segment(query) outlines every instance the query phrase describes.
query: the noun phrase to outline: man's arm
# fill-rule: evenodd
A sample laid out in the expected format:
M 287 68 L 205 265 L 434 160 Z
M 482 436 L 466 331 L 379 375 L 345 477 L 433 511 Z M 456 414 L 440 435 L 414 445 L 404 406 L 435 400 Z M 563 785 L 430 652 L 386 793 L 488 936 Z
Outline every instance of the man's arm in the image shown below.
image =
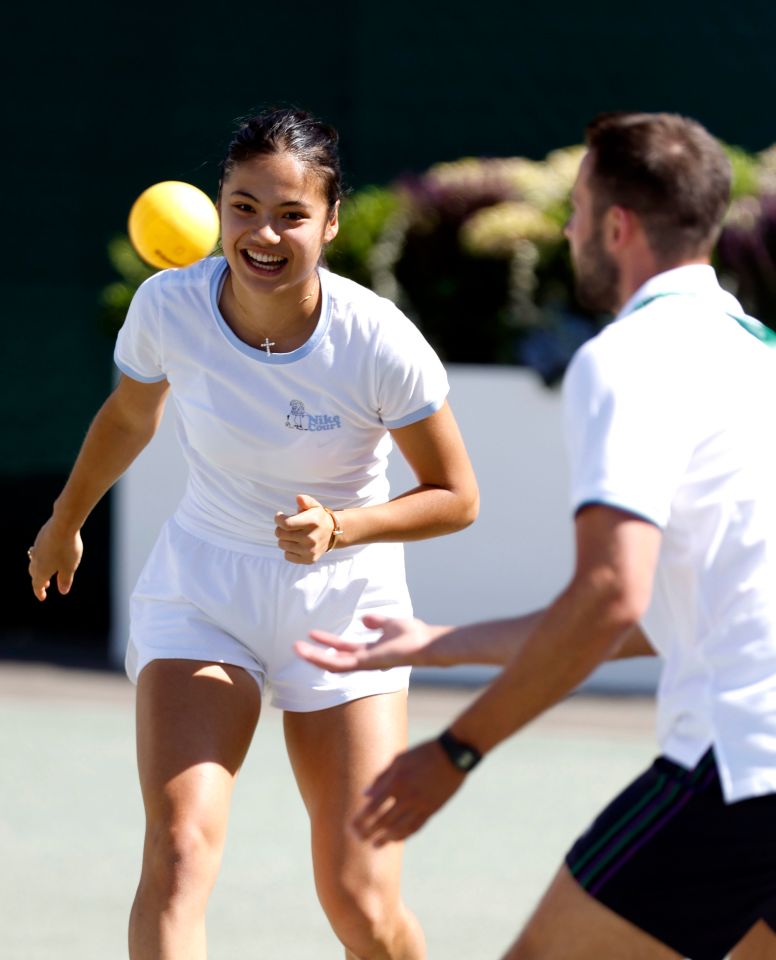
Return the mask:
M 616 660 L 659 655 L 639 625 L 637 624 L 625 633 L 620 643 L 608 658 L 610 660 Z
M 469 663 L 503 665 L 509 661 L 546 611 L 540 610 L 523 616 L 457 627 L 430 625 L 418 619 L 397 619 L 371 615 L 364 616 L 363 621 L 368 628 L 381 631 L 381 635 L 373 644 L 353 643 L 325 631 L 313 630 L 309 634 L 316 642 L 299 641 L 295 645 L 296 652 L 304 659 L 331 672 L 344 672 L 367 669 L 386 669 L 401 665 L 445 667 Z
M 576 523 L 576 570 L 571 582 L 545 613 L 500 675 L 453 725 L 455 735 L 475 745 L 482 754 L 513 733 L 572 690 L 602 662 L 616 655 L 627 633 L 633 630 L 648 606 L 661 538 L 659 528 L 630 514 L 604 506 L 590 506 L 579 513 Z
M 376 642 L 366 644 L 343 640 L 334 634 L 314 629 L 309 635 L 317 642 L 298 641 L 295 645 L 296 652 L 304 659 L 330 672 L 350 672 L 356 670 L 388 669 L 396 666 L 445 667 L 469 664 L 504 666 L 515 657 L 546 611 L 542 609 L 522 616 L 473 624 L 460 627 L 431 625 L 417 619 L 398 619 L 372 615 L 364 616 L 363 621 L 368 628 L 382 631 Z M 657 655 L 655 650 L 639 625 L 635 624 L 625 634 L 608 659 L 612 660 Z
M 364 624 L 371 629 L 381 631 L 381 636 L 371 644 L 353 643 L 326 631 L 314 630 L 309 635 L 317 642 L 298 641 L 295 645 L 296 652 L 304 659 L 330 672 L 348 672 L 356 670 L 387 669 L 397 666 L 446 667 L 468 664 L 504 666 L 516 656 L 548 611 L 544 608 L 524 615 L 456 627 L 427 624 L 418 619 L 399 619 L 370 615 L 363 618 Z M 607 658 L 611 660 L 656 655 L 656 651 L 636 622 L 622 636 Z
M 617 655 L 649 603 L 661 536 L 659 528 L 632 515 L 604 506 L 591 506 L 579 512 L 576 523 L 577 556 L 575 574 L 566 589 L 532 625 L 503 671 L 450 726 L 451 734 L 483 755 L 529 722 L 577 686 L 601 662 Z M 361 834 L 379 844 L 404 838 L 417 830 L 460 786 L 464 775 L 454 768 L 435 740 L 399 756 L 369 789 L 369 800 L 355 822 Z M 500 633 L 502 627 L 483 624 L 475 628 L 487 639 L 491 632 Z

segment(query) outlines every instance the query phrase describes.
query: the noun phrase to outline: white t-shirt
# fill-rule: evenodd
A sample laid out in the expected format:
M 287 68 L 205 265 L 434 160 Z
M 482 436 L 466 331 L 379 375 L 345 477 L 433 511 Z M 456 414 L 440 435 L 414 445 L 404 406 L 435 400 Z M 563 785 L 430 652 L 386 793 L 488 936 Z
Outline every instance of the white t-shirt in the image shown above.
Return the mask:
M 727 802 L 776 791 L 776 445 L 772 421 L 776 413 L 776 355 L 733 318 L 745 316 L 738 302 L 720 288 L 712 267 L 699 265 L 675 269 L 651 278 L 627 303 L 614 322 L 581 348 L 571 363 L 563 386 L 574 512 L 586 504 L 599 503 L 622 509 L 658 525 L 663 533 L 651 604 L 642 624 L 665 663 L 658 698 L 658 737 L 665 756 L 692 767 L 712 744 Z
M 387 431 L 426 419 L 443 405 L 449 387 L 443 365 L 415 326 L 390 302 L 342 277 L 321 269 L 322 305 L 320 319 L 310 339 L 294 352 L 268 354 L 241 341 L 226 323 L 218 307 L 219 291 L 228 268 L 224 258 L 210 257 L 187 268 L 158 272 L 138 288 L 116 343 L 115 363 L 129 377 L 148 383 L 168 379 L 176 409 L 178 434 L 189 468 L 188 486 L 175 518 L 188 531 L 212 542 L 235 541 L 274 547 L 275 512 L 297 513 L 295 494 L 307 493 L 333 509 L 385 502 L 389 495 L 386 467 L 392 441 Z

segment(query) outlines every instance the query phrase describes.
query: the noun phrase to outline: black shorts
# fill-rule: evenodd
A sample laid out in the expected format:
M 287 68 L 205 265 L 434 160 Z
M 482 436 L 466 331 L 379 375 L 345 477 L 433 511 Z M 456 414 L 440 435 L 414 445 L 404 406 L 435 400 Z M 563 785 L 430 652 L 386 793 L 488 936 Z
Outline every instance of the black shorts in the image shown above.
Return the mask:
M 628 787 L 600 815 L 566 855 L 566 865 L 581 886 L 599 902 L 691 960 L 721 960 L 760 918 L 776 929 L 776 794 L 724 804 L 714 755 L 711 749 L 691 771 L 662 757 Z

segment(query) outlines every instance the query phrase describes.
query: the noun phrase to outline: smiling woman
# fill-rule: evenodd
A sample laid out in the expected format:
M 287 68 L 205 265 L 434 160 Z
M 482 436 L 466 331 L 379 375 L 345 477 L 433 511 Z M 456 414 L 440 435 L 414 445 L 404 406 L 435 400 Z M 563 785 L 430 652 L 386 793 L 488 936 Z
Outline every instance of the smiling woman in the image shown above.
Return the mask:
M 245 342 L 257 346 L 270 339 L 276 352 L 291 352 L 308 339 L 320 313 L 321 286 L 317 269 L 323 246 L 336 236 L 339 200 L 329 205 L 320 177 L 311 174 L 308 165 L 292 153 L 258 154 L 231 168 L 222 181 L 219 198 L 223 252 L 230 269 L 221 295 L 220 306 L 226 320 Z
M 425 955 L 423 934 L 399 896 L 401 853 L 394 847 L 378 851 L 356 839 L 349 826 L 365 787 L 406 743 L 407 669 L 339 676 L 297 658 L 292 645 L 316 626 L 364 643 L 375 636 L 363 623 L 364 615 L 410 616 L 401 541 L 450 533 L 472 523 L 479 507 L 476 482 L 450 407 L 445 369 L 418 330 L 392 303 L 322 267 L 322 251 L 337 231 L 341 187 L 336 132 L 303 112 L 284 110 L 253 117 L 238 129 L 223 164 L 218 200 L 223 252 L 182 269 L 161 270 L 138 288 L 118 337 L 114 358 L 123 375 L 91 426 L 70 478 L 32 549 L 30 569 L 35 595 L 43 601 L 55 574 L 60 592 L 69 592 L 81 553 L 80 528 L 92 508 L 155 433 L 168 394 L 173 397 L 189 481 L 184 497 L 153 548 L 132 598 L 126 670 L 137 687 L 138 761 L 147 825 L 142 872 L 130 924 L 131 960 L 205 960 L 205 903 L 218 873 L 232 789 L 258 719 L 265 692 L 282 711 L 291 765 L 310 817 L 316 889 L 347 958 L 422 959 Z M 417 485 L 390 500 L 386 469 L 393 440 L 414 472 Z

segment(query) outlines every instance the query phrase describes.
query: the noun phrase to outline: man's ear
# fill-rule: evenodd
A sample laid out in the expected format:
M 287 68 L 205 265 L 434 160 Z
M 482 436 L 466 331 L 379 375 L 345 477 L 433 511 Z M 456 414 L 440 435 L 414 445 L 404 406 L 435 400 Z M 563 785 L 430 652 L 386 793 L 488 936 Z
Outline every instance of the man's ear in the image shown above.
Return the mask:
M 604 215 L 603 231 L 602 231 L 605 248 L 611 253 L 621 249 L 633 236 L 636 225 L 634 212 L 617 205 L 611 205 Z

